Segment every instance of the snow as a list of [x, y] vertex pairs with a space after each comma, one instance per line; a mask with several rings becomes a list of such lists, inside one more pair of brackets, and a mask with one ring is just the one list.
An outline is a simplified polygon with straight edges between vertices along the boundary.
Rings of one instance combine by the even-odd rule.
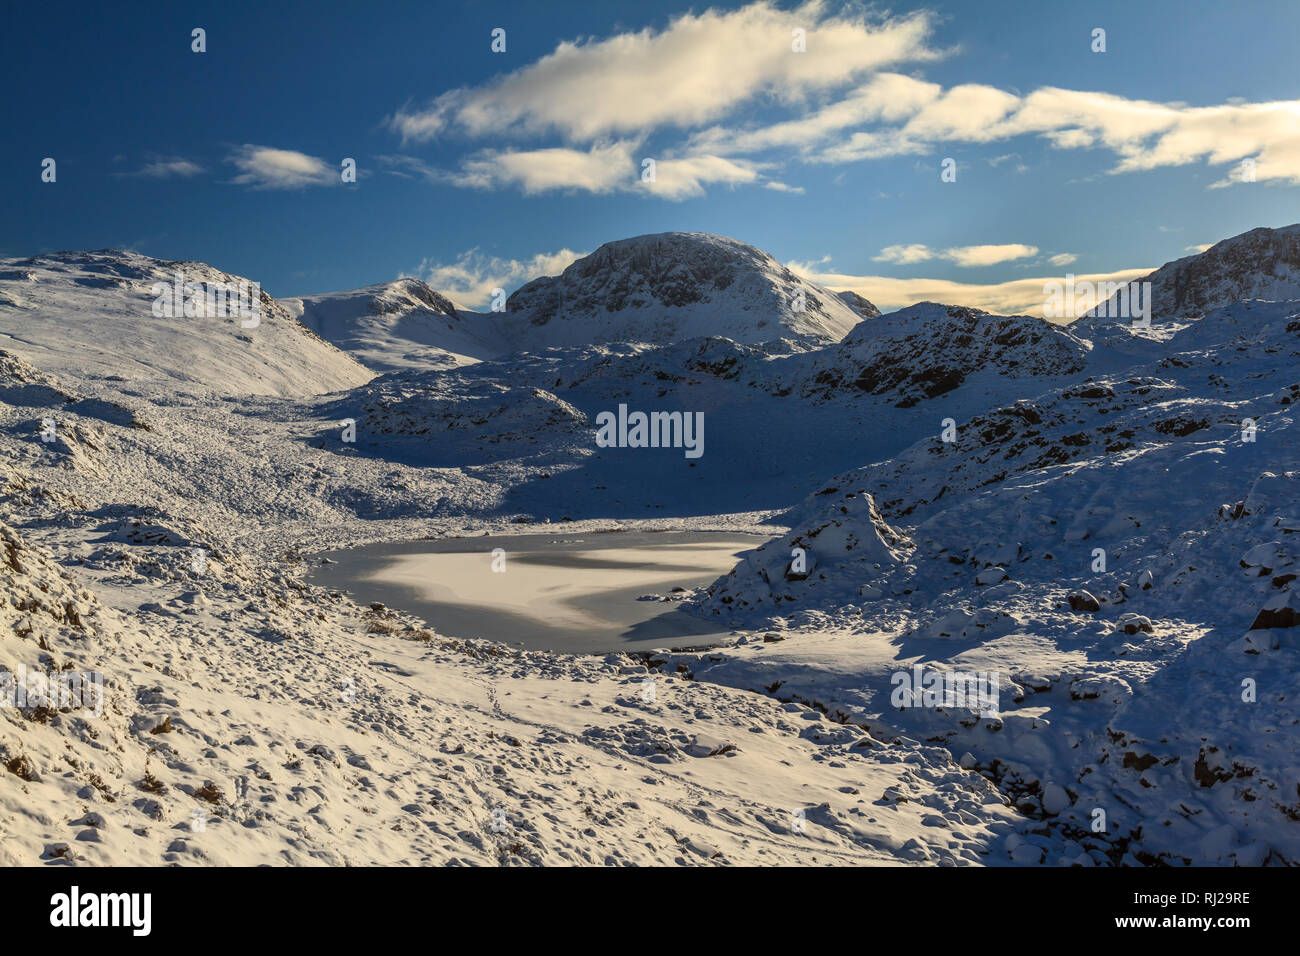
[[561, 276], [535, 279], [509, 297], [503, 319], [508, 337], [523, 350], [632, 340], [662, 344], [711, 334], [750, 344], [787, 337], [818, 342], [838, 341], [866, 316], [880, 313], [860, 296], [851, 302], [792, 273], [760, 250], [734, 239], [699, 233], [663, 233], [610, 242], [567, 267]]
[[281, 300], [287, 311], [322, 338], [349, 353], [368, 368], [381, 372], [414, 368], [445, 368], [469, 364], [507, 349], [500, 332], [491, 317], [460, 310], [420, 280], [409, 278], [353, 290]]
[[[1198, 277], [1232, 261], [1205, 309], [1159, 318], [1145, 335], [1088, 320], [1069, 327], [931, 302], [869, 318], [736, 241], [682, 233], [611, 244], [558, 277], [519, 291], [505, 315], [466, 314], [414, 279], [283, 303], [265, 296], [256, 328], [235, 317], [155, 316], [153, 286], [182, 270], [204, 283], [239, 283], [216, 268], [115, 252], [71, 253], [0, 262], [0, 669], [104, 675], [101, 709], [0, 709], [0, 864], [854, 864], [1055, 865], [1293, 863], [1300, 858], [1296, 708], [1300, 503], [1300, 298], [1278, 283], [1292, 228], [1221, 244], [1179, 268]], [[325, 551], [374, 543], [535, 532], [549, 524], [571, 535], [669, 530], [763, 534], [734, 568], [681, 602], [726, 637], [708, 650], [572, 656], [441, 634], [411, 614], [309, 583]], [[596, 447], [594, 416], [618, 406], [704, 412], [706, 453], [693, 463], [676, 450]], [[997, 707], [894, 705], [897, 680], [918, 673], [997, 675]], [[447, 572], [461, 593], [525, 604], [547, 596], [481, 563]], [[809, 312], [786, 311], [778, 298], [802, 287], [817, 297]]]
[[172, 388], [190, 391], [212, 390], [223, 394], [297, 396], [351, 388], [373, 376], [353, 359], [309, 332], [268, 296], [262, 300], [259, 324], [249, 329], [240, 316], [160, 318], [154, 314], [155, 284], [174, 283], [177, 273], [184, 281], [235, 286], [241, 279], [201, 263], [160, 261], [141, 255], [110, 250], [88, 253], [66, 253], [0, 262], [0, 305], [6, 322], [0, 334], [0, 348], [16, 350], [46, 372], [120, 377], [128, 382], [167, 382]]
[[[1198, 318], [1217, 308], [1252, 299], [1279, 301], [1300, 299], [1300, 224], [1275, 229], [1257, 228], [1215, 244], [1203, 252], [1168, 263], [1137, 282], [1150, 282], [1150, 305], [1153, 318], [1161, 319]], [[1119, 318], [1114, 306], [1126, 293], [1121, 292], [1080, 322], [1094, 333], [1113, 334], [1130, 323]]]

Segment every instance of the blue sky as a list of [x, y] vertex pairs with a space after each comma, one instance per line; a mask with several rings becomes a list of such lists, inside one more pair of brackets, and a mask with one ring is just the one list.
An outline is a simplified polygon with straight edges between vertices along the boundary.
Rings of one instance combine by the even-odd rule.
[[[498, 284], [510, 289], [614, 238], [668, 230], [708, 231], [740, 238], [834, 287], [852, 287], [888, 307], [925, 297], [1007, 310], [1038, 295], [1044, 277], [1116, 273], [1152, 267], [1247, 228], [1300, 221], [1300, 74], [1294, 61], [1300, 6], [1292, 3], [969, 3], [937, 5], [553, 3], [317, 3], [297, 4], [11, 5], [1, 46], [8, 148], [1, 152], [0, 256], [23, 256], [63, 249], [120, 247], [168, 259], [199, 259], [256, 280], [277, 297], [348, 288], [414, 273], [471, 306]], [[357, 160], [358, 182], [344, 185], [337, 171], [345, 156]], [[640, 182], [643, 159], [656, 159], [656, 181]], [[194, 27], [206, 30], [206, 53], [191, 51]], [[56, 159], [56, 182], [40, 181], [45, 157]], [[944, 158], [956, 160], [956, 182], [940, 181]], [[497, 27], [506, 30], [506, 52], [490, 50]], [[1106, 52], [1092, 51], [1094, 28], [1105, 29]], [[792, 50], [794, 28], [805, 30], [805, 52]]]

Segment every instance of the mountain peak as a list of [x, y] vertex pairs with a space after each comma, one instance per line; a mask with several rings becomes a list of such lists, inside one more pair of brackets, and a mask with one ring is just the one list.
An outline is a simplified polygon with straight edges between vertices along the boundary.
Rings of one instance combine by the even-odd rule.
[[837, 293], [838, 297], [847, 305], [863, 318], [873, 318], [878, 317], [882, 314], [879, 308], [864, 297], [851, 290], [845, 290]]
[[[1156, 319], [1199, 318], [1216, 309], [1236, 302], [1259, 299], [1274, 301], [1300, 299], [1300, 223], [1277, 228], [1259, 227], [1219, 242], [1202, 252], [1171, 261], [1137, 282], [1151, 282], [1150, 295], [1151, 316]], [[1085, 327], [1103, 327], [1117, 323], [1126, 324], [1129, 320], [1109, 318], [1118, 314], [1117, 299], [1127, 293], [1121, 292], [1084, 318]]]
[[855, 309], [834, 293], [799, 277], [758, 248], [734, 239], [706, 233], [668, 232], [611, 241], [570, 265], [560, 276], [535, 279], [515, 292], [508, 301], [505, 323], [520, 347], [588, 344], [593, 342], [638, 341], [662, 343], [716, 334], [749, 344], [785, 338], [838, 341], [861, 319], [870, 302]]

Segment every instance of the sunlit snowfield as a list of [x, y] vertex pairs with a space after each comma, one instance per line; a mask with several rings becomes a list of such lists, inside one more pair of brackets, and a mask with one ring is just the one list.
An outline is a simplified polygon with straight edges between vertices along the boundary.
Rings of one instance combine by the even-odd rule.
[[524, 535], [381, 544], [331, 553], [313, 577], [315, 583], [347, 591], [363, 603], [377, 601], [420, 615], [442, 635], [486, 638], [529, 648], [567, 653], [602, 653], [709, 644], [731, 633], [683, 612], [676, 602], [684, 592], [710, 583], [733, 568], [739, 553], [758, 546], [766, 539], [753, 535], [666, 532], [645, 534]]

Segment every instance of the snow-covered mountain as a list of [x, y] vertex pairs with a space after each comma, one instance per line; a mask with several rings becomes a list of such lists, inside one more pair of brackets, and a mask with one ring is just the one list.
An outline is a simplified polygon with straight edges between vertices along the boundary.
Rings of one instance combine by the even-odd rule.
[[453, 303], [417, 278], [405, 278], [353, 290], [283, 299], [279, 302], [317, 335], [353, 355], [366, 366], [379, 372], [407, 368], [443, 368], [467, 364], [500, 351], [505, 347], [492, 316], [457, 310]]
[[841, 300], [863, 318], [873, 318], [881, 315], [881, 311], [872, 303], [857, 293], [850, 290], [846, 290], [837, 293]]
[[539, 278], [518, 289], [508, 300], [504, 322], [508, 337], [521, 349], [626, 341], [665, 343], [714, 334], [748, 344], [787, 338], [817, 342], [839, 341], [866, 315], [877, 311], [865, 299], [851, 305], [837, 294], [802, 279], [753, 246], [721, 236], [676, 232], [642, 236], [611, 242], [571, 264], [560, 276]]
[[[1261, 227], [1218, 242], [1203, 252], [1170, 262], [1136, 282], [1150, 282], [1152, 319], [1197, 318], [1216, 308], [1251, 299], [1278, 301], [1300, 298], [1300, 223], [1274, 229]], [[1114, 324], [1119, 299], [1127, 297], [1128, 292], [1121, 292], [1079, 322], [1085, 328], [1104, 327]]]
[[754, 247], [725, 237], [691, 233], [666, 233], [611, 242], [570, 265], [560, 276], [532, 280], [508, 299], [504, 313], [458, 310], [449, 300], [418, 279], [406, 278], [353, 290], [280, 300], [310, 329], [375, 370], [446, 368], [498, 355], [594, 344], [633, 342], [662, 346], [709, 335], [746, 343], [777, 343], [788, 352], [839, 340], [862, 320], [881, 315], [875, 305], [853, 292], [834, 293], [803, 280]]
[[[1261, 726], [1293, 726], [1300, 713], [1280, 698], [1256, 709], [1242, 682], [1280, 690], [1300, 678], [1293, 630], [1300, 625], [1300, 447], [1300, 302], [1253, 302], [1219, 308], [1173, 335], [1160, 358], [1116, 372], [1095, 374], [962, 420], [947, 442], [939, 428], [899, 454], [829, 479], [789, 515], [793, 530], [752, 552], [699, 598], [701, 608], [736, 625], [799, 628], [804, 617], [822, 629], [895, 634], [905, 656], [948, 657], [1000, 670], [1012, 683], [998, 720], [952, 720], [933, 710], [888, 711], [888, 673], [850, 659], [852, 640], [841, 638], [825, 660], [804, 658], [782, 690], [847, 714], [859, 706], [908, 734], [963, 750], [1049, 827], [1086, 832], [1094, 808], [1106, 806], [1134, 862], [1207, 860], [1255, 865], [1272, 855], [1291, 860], [1300, 852], [1295, 744], [1277, 742]], [[751, 684], [780, 671], [742, 655], [697, 670], [695, 677]], [[1098, 863], [1117, 846], [1110, 838], [1082, 844]], [[1056, 847], [1043, 842], [1024, 854], [1037, 860]]]
[[[11, 347], [45, 371], [91, 373], [134, 381], [167, 382], [178, 388], [200, 387], [224, 394], [307, 395], [353, 387], [374, 376], [357, 361], [307, 329], [269, 295], [248, 280], [200, 262], [170, 262], [130, 252], [103, 250], [0, 260], [0, 347]], [[241, 313], [239, 292], [245, 292]]]
[[[31, 707], [0, 722], [0, 863], [246, 863], [719, 861], [1249, 865], [1300, 861], [1296, 685], [1300, 678], [1300, 301], [1240, 300], [1157, 323], [1159, 334], [1115, 348], [1103, 322], [1070, 325], [926, 302], [882, 317], [857, 300], [798, 283], [760, 253], [728, 240], [674, 234], [595, 254], [603, 264], [545, 281], [504, 316], [466, 314], [414, 279], [283, 303], [261, 295], [259, 318], [157, 315], [157, 284], [239, 282], [213, 267], [117, 253], [73, 253], [0, 263], [0, 667], [103, 672], [102, 717]], [[324, 549], [434, 537], [470, 537], [572, 518], [572, 532], [735, 528], [767, 537], [711, 586], [673, 595], [676, 605], [729, 633], [711, 648], [582, 659], [440, 636], [414, 617], [311, 584], [306, 571]], [[704, 415], [704, 452], [596, 444], [594, 418], [618, 406]], [[900, 708], [891, 697], [898, 675], [915, 669], [999, 674], [996, 714], [960, 703]], [[1288, 253], [1256, 252], [1229, 279], [1168, 280], [1247, 297], [1281, 294]], [[779, 296], [811, 288], [823, 313], [782, 311]], [[506, 839], [488, 827], [490, 808], [506, 805], [519, 828]], [[211, 816], [207, 834], [187, 826], [196, 808]], [[707, 785], [709, 812], [682, 814]], [[805, 808], [806, 834], [787, 826], [792, 808]], [[637, 695], [647, 677], [658, 683], [658, 704]]]
[[925, 302], [866, 321], [849, 332], [841, 342], [797, 356], [785, 364], [796, 370], [795, 376], [783, 378], [783, 387], [821, 401], [857, 392], [889, 397], [900, 409], [953, 392], [965, 385], [983, 385], [1002, 391], [1009, 380], [1022, 380], [1021, 388], [1033, 388], [1032, 379], [1075, 374], [1084, 368], [1091, 345], [1069, 330], [1037, 317], [992, 315], [978, 309]]

